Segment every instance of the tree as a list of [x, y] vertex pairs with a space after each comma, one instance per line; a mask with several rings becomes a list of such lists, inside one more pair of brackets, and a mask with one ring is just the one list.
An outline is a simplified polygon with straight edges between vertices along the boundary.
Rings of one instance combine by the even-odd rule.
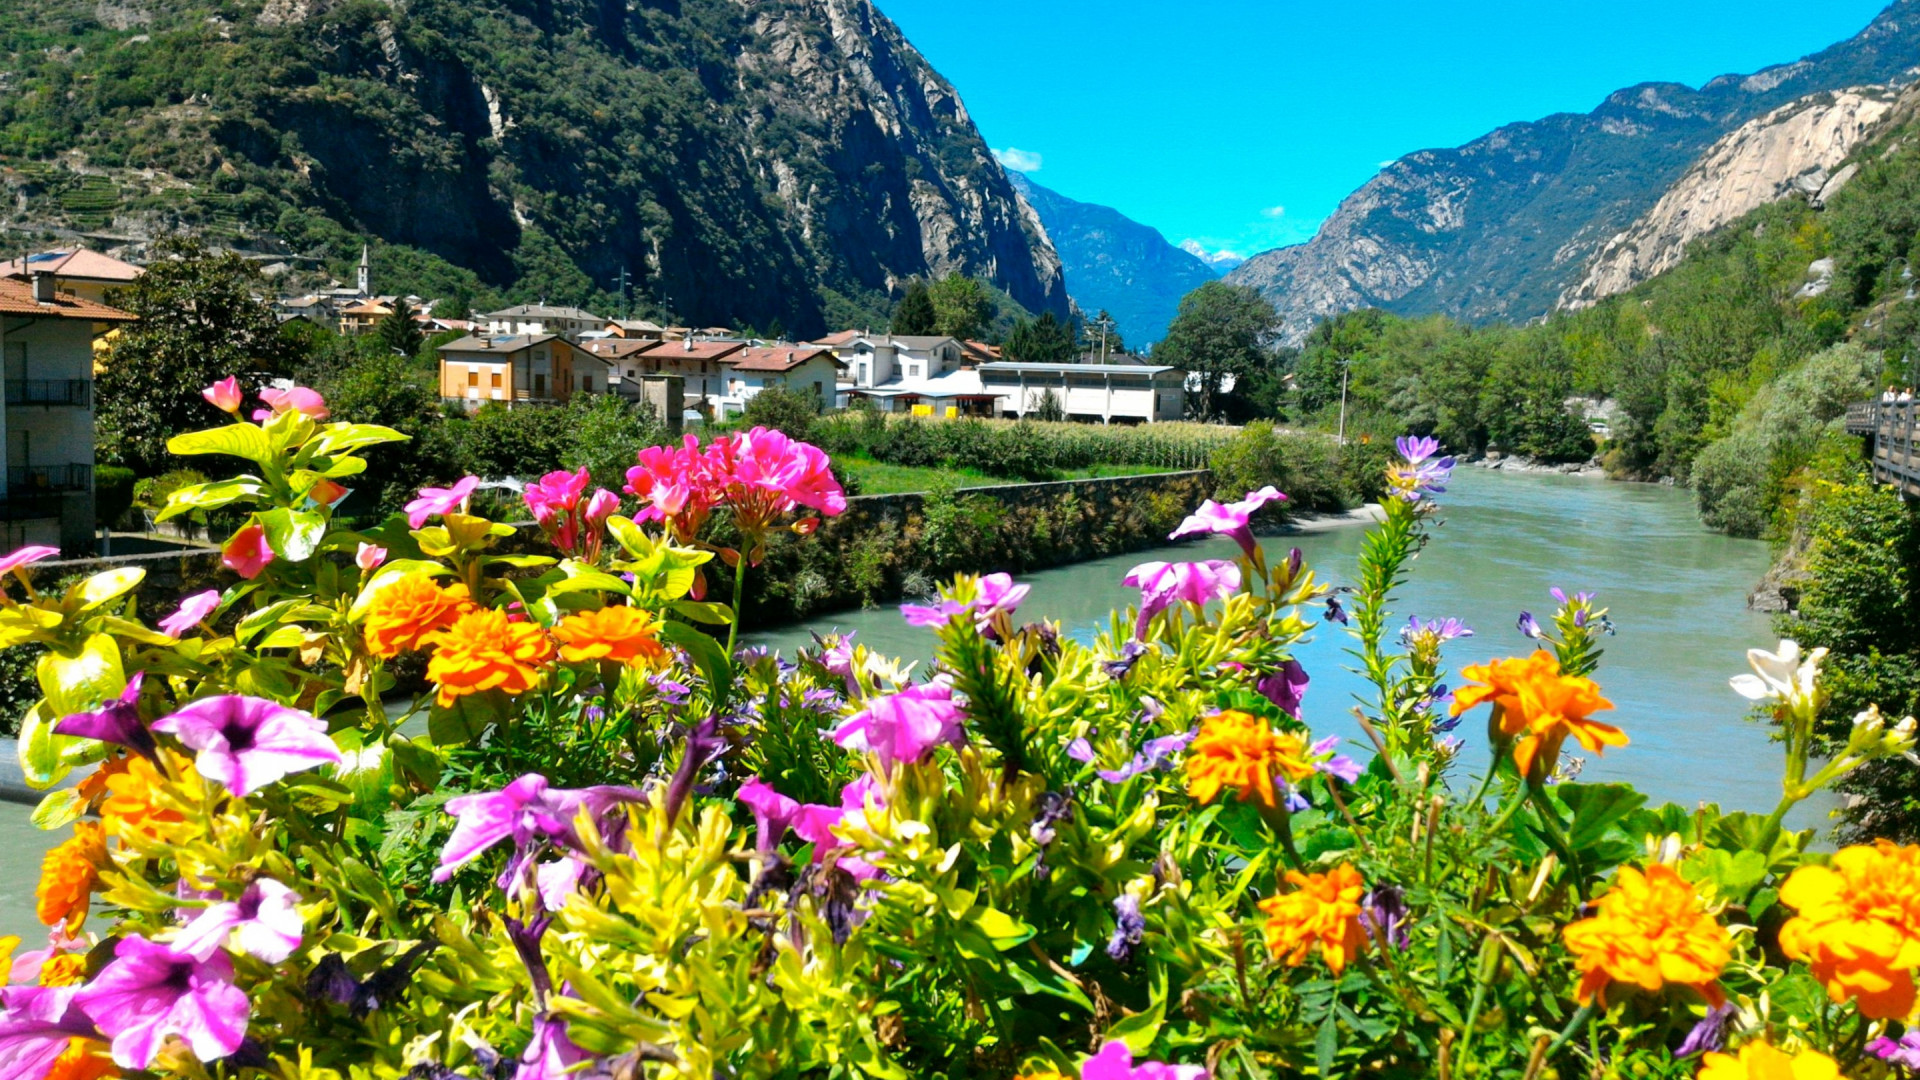
[[114, 343], [96, 383], [96, 437], [100, 460], [129, 467], [142, 476], [156, 476], [171, 466], [165, 443], [174, 435], [211, 426], [220, 416], [197, 391], [227, 376], [238, 376], [250, 389], [292, 370], [297, 355], [291, 339], [282, 335], [270, 308], [252, 296], [259, 287], [256, 266], [232, 252], [213, 252], [197, 239], [171, 236], [159, 242], [147, 272], [117, 295], [119, 306], [138, 317]]
[[397, 301], [393, 314], [380, 322], [375, 329], [374, 342], [381, 351], [411, 358], [418, 355], [424, 343], [424, 334], [416, 321], [414, 309], [404, 299]]
[[929, 288], [923, 280], [915, 279], [908, 284], [904, 295], [896, 307], [891, 322], [891, 333], [899, 335], [928, 335], [937, 332], [938, 318]]
[[1071, 363], [1078, 349], [1072, 327], [1057, 320], [1050, 311], [1033, 320], [1023, 320], [1017, 323], [1004, 346], [1004, 352], [1011, 359], [1032, 363]]
[[746, 402], [743, 418], [747, 425], [778, 430], [794, 439], [803, 441], [808, 440], [813, 423], [820, 413], [821, 403], [818, 394], [803, 392], [777, 385], [764, 388]]
[[1095, 357], [1110, 357], [1125, 351], [1125, 344], [1116, 320], [1107, 310], [1103, 309], [1094, 318], [1086, 321], [1082, 327], [1085, 349]]
[[1165, 339], [1154, 349], [1155, 360], [1184, 369], [1198, 381], [1197, 411], [1202, 420], [1216, 416], [1216, 401], [1229, 377], [1240, 378], [1262, 366], [1269, 358], [1269, 343], [1279, 319], [1273, 305], [1255, 289], [1216, 281], [1204, 284], [1183, 298]]
[[929, 293], [936, 317], [936, 333], [961, 340], [976, 339], [984, 335], [992, 317], [993, 303], [986, 287], [978, 279], [962, 275], [949, 275], [931, 286]]

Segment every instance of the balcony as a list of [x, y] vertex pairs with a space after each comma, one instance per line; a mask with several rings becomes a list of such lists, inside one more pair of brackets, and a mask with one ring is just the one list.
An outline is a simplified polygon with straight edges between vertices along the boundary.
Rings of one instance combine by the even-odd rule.
[[6, 379], [5, 384], [5, 399], [8, 406], [41, 406], [90, 407], [92, 381], [83, 379], [54, 380]]
[[36, 466], [8, 466], [7, 473], [9, 491], [12, 498], [19, 498], [30, 493], [74, 491], [86, 491], [91, 489], [93, 480], [93, 466], [83, 464], [63, 464]]
[[0, 498], [0, 522], [18, 522], [61, 518], [61, 496], [56, 493], [20, 493], [16, 492]]

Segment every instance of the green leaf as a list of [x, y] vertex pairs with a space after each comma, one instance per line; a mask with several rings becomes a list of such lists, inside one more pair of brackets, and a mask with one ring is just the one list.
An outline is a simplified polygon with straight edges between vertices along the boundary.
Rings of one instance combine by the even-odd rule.
[[609, 592], [626, 596], [630, 588], [624, 580], [602, 572], [593, 570], [576, 569], [569, 570], [566, 577], [548, 584], [545, 592], [549, 595], [560, 595], [582, 592]]
[[26, 782], [32, 787], [42, 789], [50, 787], [65, 777], [70, 769], [61, 752], [63, 744], [74, 740], [54, 734], [51, 728], [58, 718], [49, 714], [44, 701], [35, 705], [22, 719], [17, 745], [17, 754]]
[[92, 710], [102, 702], [119, 695], [126, 684], [118, 645], [110, 636], [96, 633], [87, 638], [78, 652], [69, 654], [59, 650], [51, 650], [43, 654], [37, 662], [36, 673], [49, 710], [57, 717]]
[[693, 621], [713, 625], [731, 625], [734, 620], [733, 612], [728, 605], [712, 602], [700, 602], [684, 600], [675, 600], [667, 605], [668, 609]]
[[996, 950], [1003, 952], [1030, 939], [1036, 933], [1033, 927], [994, 907], [975, 908], [972, 914], [974, 923], [993, 945]]
[[221, 508], [246, 498], [258, 498], [263, 492], [262, 482], [252, 476], [182, 487], [170, 493], [165, 507], [155, 518], [155, 522], [163, 522], [196, 510]]
[[237, 423], [226, 427], [182, 434], [169, 439], [167, 446], [170, 453], [180, 456], [220, 454], [242, 458], [267, 467], [275, 456], [275, 450], [266, 432], [255, 424]]
[[256, 515], [265, 531], [268, 542], [278, 557], [294, 562], [303, 562], [312, 557], [325, 537], [327, 521], [321, 514], [311, 511], [276, 508]]
[[1769, 874], [1769, 860], [1763, 853], [1747, 849], [1732, 852], [1721, 849], [1705, 849], [1687, 858], [1681, 866], [1682, 876], [1691, 881], [1709, 884], [1717, 897], [1735, 903], [1742, 902]]
[[1339, 1035], [1335, 1011], [1330, 1009], [1317, 1030], [1314, 1043], [1315, 1058], [1319, 1076], [1325, 1077], [1331, 1076], [1339, 1046]]
[[303, 598], [294, 598], [276, 602], [249, 614], [235, 626], [235, 641], [242, 645], [248, 645], [262, 632], [276, 625], [297, 607], [304, 603]]
[[1148, 1009], [1125, 1016], [1108, 1027], [1102, 1041], [1116, 1039], [1125, 1042], [1133, 1055], [1143, 1055], [1152, 1047], [1165, 1020], [1167, 985], [1166, 971], [1163, 967], [1159, 972]]
[[468, 744], [479, 738], [487, 729], [507, 714], [506, 698], [496, 690], [457, 697], [451, 707], [442, 707], [436, 702], [428, 714], [428, 737], [436, 747], [447, 747]]
[[56, 628], [64, 621], [60, 613], [28, 605], [0, 606], [0, 649], [10, 648], [30, 640], [40, 631]]
[[370, 446], [410, 440], [410, 436], [391, 428], [377, 425], [348, 423], [333, 423], [321, 427], [305, 448], [317, 455], [337, 455]]
[[1573, 819], [1567, 830], [1567, 841], [1571, 850], [1577, 853], [1591, 850], [1600, 844], [1609, 829], [1645, 804], [1647, 797], [1626, 784], [1568, 784], [1556, 789], [1560, 799], [1572, 811]]
[[73, 787], [48, 792], [32, 812], [30, 820], [40, 830], [52, 830], [62, 828], [79, 819], [86, 810], [86, 803]]
[[375, 594], [382, 588], [405, 577], [415, 574], [426, 574], [432, 576], [453, 575], [452, 570], [436, 562], [421, 560], [399, 559], [381, 565], [362, 587], [349, 612], [349, 619], [356, 620], [363, 618]]
[[92, 576], [74, 586], [71, 595], [80, 600], [80, 610], [89, 610], [124, 595], [139, 585], [146, 576], [146, 570], [135, 567], [124, 567]]
[[666, 622], [660, 626], [660, 639], [685, 650], [706, 677], [713, 697], [712, 707], [716, 712], [723, 708], [732, 691], [732, 667], [721, 644], [711, 637], [686, 623]]

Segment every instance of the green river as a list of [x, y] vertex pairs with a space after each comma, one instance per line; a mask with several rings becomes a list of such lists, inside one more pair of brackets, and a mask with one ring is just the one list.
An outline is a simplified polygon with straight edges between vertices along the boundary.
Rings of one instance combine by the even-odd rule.
[[[1396, 609], [1399, 623], [1409, 615], [1462, 617], [1477, 633], [1448, 647], [1452, 667], [1530, 648], [1514, 626], [1522, 608], [1541, 614], [1551, 609], [1548, 587], [1595, 590], [1618, 627], [1596, 676], [1617, 709], [1607, 716], [1629, 731], [1632, 744], [1587, 762], [1582, 780], [1629, 780], [1662, 801], [1718, 803], [1726, 809], [1770, 810], [1778, 799], [1780, 756], [1764, 728], [1744, 720], [1746, 703], [1728, 688], [1726, 679], [1745, 668], [1744, 649], [1772, 646], [1768, 618], [1745, 609], [1744, 598], [1768, 566], [1767, 545], [1707, 534], [1698, 525], [1688, 493], [1661, 486], [1609, 483], [1591, 478], [1499, 473], [1463, 467], [1444, 500], [1438, 527]], [[1024, 576], [1034, 589], [1020, 615], [1059, 621], [1068, 633], [1088, 641], [1111, 609], [1138, 599], [1120, 580], [1130, 566], [1149, 560], [1230, 557], [1231, 542], [1218, 540], [1106, 559]], [[67, 833], [44, 834], [30, 826], [25, 806], [0, 803], [0, 932], [38, 941], [45, 935], [33, 916], [33, 889], [42, 852]], [[1366, 686], [1345, 668], [1350, 640], [1338, 624], [1320, 626], [1298, 654], [1313, 679], [1305, 701], [1305, 718], [1315, 731], [1362, 738], [1347, 711]], [[857, 630], [861, 641], [904, 658], [925, 660], [932, 650], [932, 632], [908, 628], [891, 606], [837, 614], [751, 637], [753, 642], [790, 650], [808, 642], [812, 630]], [[1352, 574], [1364, 528], [1346, 525], [1326, 531], [1264, 538], [1271, 554], [1297, 544], [1321, 577], [1343, 584]], [[1476, 770], [1485, 762], [1483, 726], [1477, 713], [1456, 732], [1468, 740], [1467, 767]], [[1824, 808], [1808, 806], [1793, 819], [1800, 827], [1824, 825]]]

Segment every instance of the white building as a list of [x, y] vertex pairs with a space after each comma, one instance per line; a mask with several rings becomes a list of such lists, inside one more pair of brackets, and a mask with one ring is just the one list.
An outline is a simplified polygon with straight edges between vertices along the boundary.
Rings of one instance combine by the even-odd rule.
[[576, 342], [585, 333], [605, 330], [608, 321], [577, 307], [555, 306], [536, 304], [515, 306], [482, 315], [478, 321], [484, 324], [486, 334], [490, 336], [529, 336], [556, 335]]
[[[727, 357], [726, 392], [717, 403], [724, 413], [740, 412], [763, 389], [778, 386], [800, 393], [811, 393], [827, 408], [833, 404], [844, 363], [825, 347], [776, 343], [745, 348]], [[671, 354], [672, 345], [663, 349]]]
[[837, 335], [827, 340], [845, 370], [839, 381], [839, 404], [845, 406], [854, 398], [865, 398], [882, 412], [913, 412], [923, 415], [991, 415], [995, 405], [994, 396], [984, 389], [972, 357], [960, 341], [947, 336]]
[[69, 557], [94, 554], [94, 444], [93, 381], [96, 338], [110, 327], [134, 320], [125, 312], [57, 290], [52, 274], [40, 273], [27, 282], [0, 279], [0, 357], [4, 358], [5, 409], [0, 411], [0, 448], [4, 448], [4, 470], [0, 470], [0, 523], [7, 551], [28, 543], [58, 545]]
[[998, 415], [1022, 418], [1039, 410], [1050, 390], [1069, 419], [1152, 423], [1183, 418], [1186, 372], [1173, 367], [1141, 364], [1071, 364], [1000, 361], [978, 365], [977, 370], [985, 392], [994, 396]]

